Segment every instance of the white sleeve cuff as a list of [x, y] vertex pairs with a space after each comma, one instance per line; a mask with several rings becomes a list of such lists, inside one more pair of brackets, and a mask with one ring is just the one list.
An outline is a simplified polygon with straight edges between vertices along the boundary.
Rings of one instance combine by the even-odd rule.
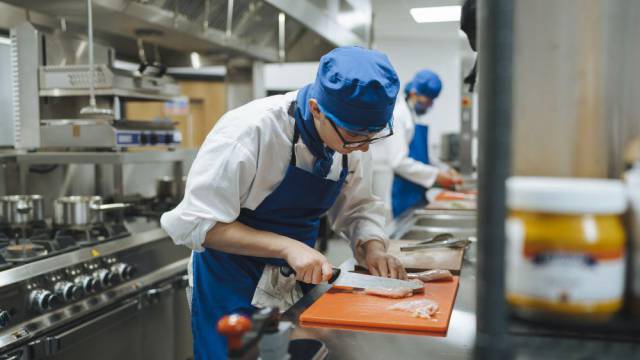
[[[216, 221], [203, 219], [196, 222], [191, 222], [177, 221], [171, 217], [175, 213], [169, 212], [162, 215], [161, 220], [161, 226], [173, 240], [174, 244], [187, 246], [187, 247], [196, 252], [200, 252], [204, 251], [203, 245], [207, 232], [215, 225]], [[189, 229], [182, 228], [187, 224], [191, 225]]]

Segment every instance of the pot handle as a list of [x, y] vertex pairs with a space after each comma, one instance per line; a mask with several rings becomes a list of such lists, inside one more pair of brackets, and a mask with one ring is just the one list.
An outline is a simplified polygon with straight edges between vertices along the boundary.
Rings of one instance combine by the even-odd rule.
[[122, 209], [123, 209], [128, 207], [132, 205], [128, 203], [114, 203], [110, 204], [103, 204], [98, 206], [94, 205], [91, 206], [91, 209], [95, 211], [110, 211]]

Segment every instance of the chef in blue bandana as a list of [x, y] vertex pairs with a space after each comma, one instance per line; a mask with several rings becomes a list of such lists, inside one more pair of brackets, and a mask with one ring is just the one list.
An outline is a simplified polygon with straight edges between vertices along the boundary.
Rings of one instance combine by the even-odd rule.
[[[349, 239], [356, 259], [374, 275], [405, 279], [406, 273], [401, 263], [387, 252], [384, 205], [371, 193], [371, 157], [367, 151], [371, 143], [392, 135], [392, 114], [399, 87], [397, 75], [385, 54], [357, 47], [336, 48], [321, 58], [315, 81], [297, 91], [256, 100], [225, 114], [206, 138], [189, 172], [184, 199], [176, 208], [161, 217], [162, 226], [176, 243], [188, 246], [193, 250], [189, 269], [195, 359], [224, 359], [227, 353], [226, 342], [216, 330], [216, 323], [222, 316], [233, 313], [251, 314], [257, 307], [278, 306], [284, 310], [298, 300], [311, 286], [329, 280], [333, 268], [323, 254], [314, 249], [319, 227], [319, 218], [326, 213], [335, 231]], [[278, 269], [287, 264], [296, 271], [296, 276], [284, 277]]]
[[406, 84], [404, 89], [405, 95], [403, 99], [398, 99], [394, 112], [394, 136], [372, 146], [373, 159], [376, 167], [382, 176], [377, 176], [381, 180], [392, 178], [379, 169], [385, 169], [394, 175], [392, 183], [374, 184], [378, 195], [390, 205], [393, 217], [397, 217], [408, 209], [426, 205], [426, 190], [436, 185], [445, 188], [450, 188], [463, 182], [457, 173], [429, 156], [429, 129], [425, 117], [442, 90], [442, 82], [438, 75], [430, 70], [425, 69], [417, 73], [411, 81]]

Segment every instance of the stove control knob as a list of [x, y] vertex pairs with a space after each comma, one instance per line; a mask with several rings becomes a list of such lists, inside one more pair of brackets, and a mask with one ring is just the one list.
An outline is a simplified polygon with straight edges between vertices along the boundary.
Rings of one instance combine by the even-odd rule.
[[67, 302], [79, 299], [81, 295], [82, 289], [73, 283], [66, 281], [62, 281], [55, 284], [54, 289], [55, 293], [64, 301]]
[[44, 312], [56, 306], [57, 304], [57, 297], [49, 291], [41, 289], [36, 289], [38, 290], [33, 290], [30, 294], [29, 299], [31, 306], [31, 308], [39, 312]]
[[110, 270], [104, 269], [99, 269], [93, 272], [93, 277], [100, 286], [100, 287], [105, 288], [111, 285], [114, 279], [113, 280], [113, 275]]
[[0, 310], [0, 328], [2, 328], [8, 325], [9, 321], [11, 320], [11, 316], [9, 312], [5, 310]]
[[61, 302], [60, 297], [57, 295], [56, 294], [52, 294], [49, 300], [49, 309], [53, 309], [59, 306]]
[[81, 276], [77, 276], [74, 280], [75, 286], [86, 294], [88, 294], [96, 290], [96, 283], [93, 277], [86, 275], [79, 275]]
[[132, 266], [125, 263], [117, 263], [111, 266], [111, 270], [116, 276], [117, 280], [121, 282], [124, 281], [131, 279], [131, 278], [133, 274], [133, 268]]

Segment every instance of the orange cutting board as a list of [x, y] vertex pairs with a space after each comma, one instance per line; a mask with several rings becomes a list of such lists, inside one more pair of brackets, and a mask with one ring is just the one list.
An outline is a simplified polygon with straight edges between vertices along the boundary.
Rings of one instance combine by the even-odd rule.
[[[331, 289], [323, 295], [300, 316], [300, 322], [302, 326], [358, 330], [364, 330], [419, 334], [423, 335], [446, 334], [459, 283], [459, 277], [454, 277], [451, 281], [425, 283], [425, 293], [402, 299], [392, 299], [335, 289]], [[399, 302], [418, 300], [424, 298], [436, 301], [439, 305], [439, 310], [432, 319], [414, 318], [411, 313], [395, 310], [387, 310], [390, 306]]]

